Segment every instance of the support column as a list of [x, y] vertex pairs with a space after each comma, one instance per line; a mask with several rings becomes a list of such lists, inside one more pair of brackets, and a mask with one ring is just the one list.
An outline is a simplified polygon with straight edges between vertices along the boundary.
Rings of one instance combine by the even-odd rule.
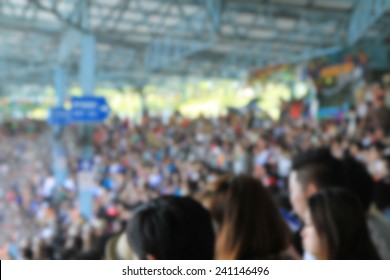
[[[64, 144], [62, 138], [63, 131], [63, 127], [57, 125], [53, 127], [53, 152], [52, 156], [53, 162], [53, 172], [56, 182], [57, 187], [63, 186], [67, 177], [67, 163]], [[54, 72], [54, 81], [57, 100], [56, 104], [58, 108], [59, 107], [63, 107], [65, 102], [66, 92], [66, 72], [64, 68], [58, 65]]]
[[[79, 201], [79, 213], [89, 221], [93, 216], [93, 196], [92, 192], [93, 184], [93, 158], [94, 154], [93, 149], [92, 136], [93, 128], [91, 124], [86, 124], [81, 127], [82, 139], [82, 154], [79, 163], [79, 191], [78, 195]], [[82, 90], [84, 96], [90, 96], [94, 95], [95, 87], [96, 40], [94, 36], [84, 32], [81, 36], [80, 78], [80, 83]], [[87, 31], [89, 24], [89, 12], [88, 1], [83, 1], [83, 28]]]
[[146, 93], [145, 93], [143, 88], [140, 88], [139, 91], [139, 93], [141, 101], [141, 113], [142, 117], [144, 117], [148, 111], [147, 100]]

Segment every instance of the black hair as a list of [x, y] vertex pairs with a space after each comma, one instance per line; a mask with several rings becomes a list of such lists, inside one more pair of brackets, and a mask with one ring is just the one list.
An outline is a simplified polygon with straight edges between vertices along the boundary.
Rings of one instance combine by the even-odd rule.
[[379, 259], [379, 255], [374, 246], [370, 237], [369, 232], [365, 218], [364, 209], [361, 202], [352, 192], [338, 187], [321, 190], [309, 199], [309, 207], [313, 223], [320, 236], [325, 242], [327, 259], [338, 260], [372, 260]]
[[342, 166], [344, 183], [342, 186], [353, 192], [360, 200], [365, 210], [367, 211], [373, 199], [374, 182], [371, 176], [366, 168], [362, 163], [351, 157], [346, 157], [342, 162]]
[[377, 151], [381, 153], [386, 149], [386, 145], [379, 141], [375, 143], [375, 145], [374, 143], [372, 147]]
[[361, 201], [365, 210], [367, 211], [372, 201], [373, 195], [373, 189], [374, 183], [372, 178], [363, 164], [351, 157], [347, 157], [343, 160], [339, 160], [333, 157], [328, 148], [321, 148], [312, 150], [299, 154], [293, 161], [292, 169], [297, 172], [297, 177], [302, 186], [305, 187], [314, 182], [318, 188], [321, 189], [331, 186], [338, 186], [342, 188], [346, 188], [356, 194]]
[[102, 260], [101, 254], [96, 250], [89, 250], [91, 251], [81, 252], [81, 251], [75, 254], [73, 258], [75, 260]]
[[294, 157], [292, 165], [292, 170], [297, 172], [297, 177], [299, 182], [305, 187], [314, 182], [319, 189], [328, 185], [343, 185], [343, 177], [341, 165], [340, 161], [332, 156], [330, 150], [326, 148], [321, 148], [317, 149], [313, 149], [300, 153]]
[[362, 146], [361, 142], [358, 141], [353, 139], [354, 140], [350, 140], [349, 143], [350, 148], [352, 146], [358, 146], [356, 147], [360, 150], [363, 149], [363, 144]]
[[147, 255], [151, 255], [160, 260], [200, 260], [213, 259], [214, 251], [214, 234], [209, 212], [193, 199], [186, 197], [181, 197], [165, 196], [150, 201], [142, 205], [136, 209], [133, 216], [129, 221], [127, 227], [127, 236], [129, 244], [140, 259], [147, 259]]
[[24, 248], [23, 251], [23, 255], [26, 260], [32, 260], [33, 258], [33, 251], [31, 247], [26, 247], [28, 248]]

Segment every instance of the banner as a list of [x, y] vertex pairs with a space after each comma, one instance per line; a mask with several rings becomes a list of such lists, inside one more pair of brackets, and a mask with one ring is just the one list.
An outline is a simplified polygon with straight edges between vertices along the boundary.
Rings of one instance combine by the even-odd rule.
[[343, 114], [350, 107], [347, 105], [352, 103], [354, 94], [357, 88], [362, 82], [367, 64], [367, 57], [363, 52], [347, 53], [343, 53], [318, 59], [310, 62], [307, 67], [307, 74], [311, 77], [316, 88], [318, 101], [320, 106], [319, 113], [320, 111], [319, 118], [336, 118]]
[[288, 83], [292, 82], [297, 81], [296, 70], [295, 66], [289, 65], [278, 65], [280, 66], [267, 67], [263, 69], [258, 69], [253, 71], [249, 73], [248, 80], [248, 85], [253, 85], [258, 82], [263, 83], [271, 82]]

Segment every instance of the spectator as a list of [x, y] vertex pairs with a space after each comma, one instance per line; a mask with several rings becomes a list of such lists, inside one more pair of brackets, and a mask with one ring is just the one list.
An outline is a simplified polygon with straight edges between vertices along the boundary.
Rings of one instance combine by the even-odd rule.
[[210, 210], [217, 230], [216, 253], [216, 259], [235, 260], [276, 259], [288, 259], [293, 257], [288, 252], [291, 241], [289, 229], [281, 217], [275, 204], [267, 190], [262, 186], [261, 182], [249, 176], [242, 175], [237, 177], [231, 176], [226, 176], [220, 179], [215, 185], [215, 192], [211, 200]]
[[129, 244], [133, 251], [135, 259], [184, 260], [208, 260], [213, 259], [214, 239], [214, 234], [209, 213], [197, 202], [190, 198], [166, 196], [155, 199], [140, 206], [134, 210], [133, 216], [129, 221], [127, 228], [127, 236]]
[[[337, 186], [348, 190], [354, 193], [360, 200], [364, 208], [370, 233], [375, 246], [379, 253], [382, 259], [390, 259], [390, 225], [383, 216], [372, 203], [373, 193], [373, 181], [365, 167], [357, 161], [351, 158], [347, 158], [343, 160], [338, 160], [333, 157], [328, 149], [315, 149], [302, 154], [294, 158], [293, 166], [293, 170], [289, 178], [290, 201], [297, 215], [303, 220], [308, 207], [308, 199], [322, 189], [326, 189], [330, 186]], [[298, 239], [296, 238], [295, 246], [299, 252], [303, 252]]]
[[306, 251], [319, 260], [378, 260], [379, 256], [371, 240], [365, 219], [364, 209], [361, 202], [352, 192], [339, 188], [328, 188], [319, 191], [309, 199], [309, 208], [305, 215], [305, 225], [302, 233], [303, 245]]
[[294, 158], [292, 167], [292, 171], [289, 176], [289, 188], [290, 200], [296, 214], [302, 219], [307, 208], [307, 199], [319, 189], [331, 185], [343, 185], [343, 176], [341, 170], [341, 163], [338, 159], [333, 158], [328, 149], [313, 149], [299, 155]]

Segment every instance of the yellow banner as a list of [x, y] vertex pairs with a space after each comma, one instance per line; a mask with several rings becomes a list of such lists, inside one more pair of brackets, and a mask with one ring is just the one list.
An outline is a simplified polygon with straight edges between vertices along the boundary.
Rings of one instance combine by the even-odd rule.
[[338, 76], [345, 74], [351, 73], [353, 70], [355, 66], [354, 63], [350, 62], [347, 62], [347, 63], [336, 65], [325, 68], [321, 70], [320, 77], [325, 78], [333, 77]]

